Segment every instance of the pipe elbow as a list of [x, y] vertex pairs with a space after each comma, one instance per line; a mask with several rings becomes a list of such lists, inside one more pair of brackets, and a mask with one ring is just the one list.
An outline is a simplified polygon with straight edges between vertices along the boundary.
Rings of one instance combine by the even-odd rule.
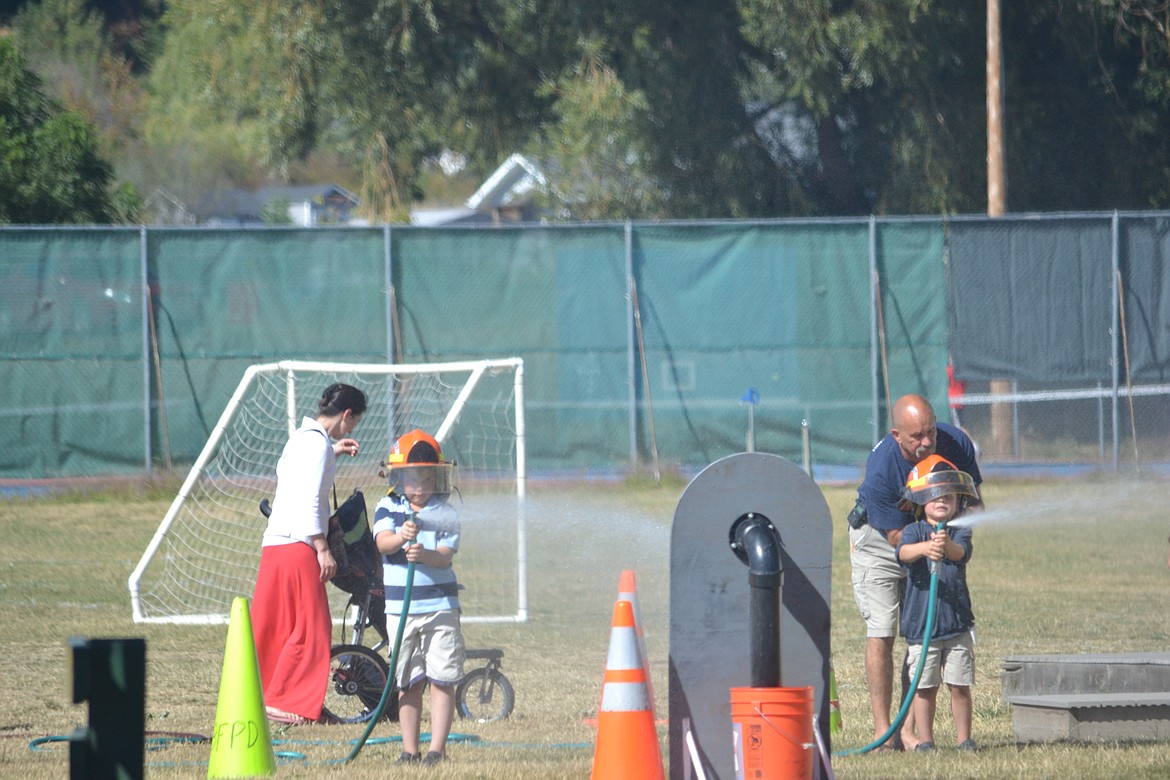
[[737, 523], [734, 536], [733, 548], [749, 567], [749, 584], [754, 587], [769, 588], [778, 588], [783, 569], [780, 547], [780, 536], [771, 521], [761, 515], [748, 514]]

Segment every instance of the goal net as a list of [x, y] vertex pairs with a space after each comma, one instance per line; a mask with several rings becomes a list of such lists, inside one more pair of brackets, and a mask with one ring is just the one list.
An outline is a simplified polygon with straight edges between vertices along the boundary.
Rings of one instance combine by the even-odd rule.
[[[354, 435], [361, 445], [359, 456], [339, 458], [334, 486], [338, 505], [357, 488], [365, 494], [370, 524], [376, 503], [387, 494], [387, 480], [378, 473], [397, 437], [417, 427], [439, 439], [446, 460], [455, 462], [453, 502], [461, 521], [461, 545], [454, 564], [462, 590], [460, 596], [464, 621], [525, 621], [527, 617], [527, 570], [524, 508], [525, 474], [522, 362], [520, 358], [425, 364], [349, 364], [290, 361], [251, 366], [247, 370], [129, 580], [134, 622], [225, 623], [234, 597], [251, 597], [259, 562], [261, 538], [266, 522], [258, 503], [274, 495], [276, 466], [286, 441], [305, 416], [316, 416], [318, 399], [329, 384], [342, 381], [364, 390], [369, 404]], [[342, 614], [349, 595], [332, 585], [328, 589], [335, 616]]]

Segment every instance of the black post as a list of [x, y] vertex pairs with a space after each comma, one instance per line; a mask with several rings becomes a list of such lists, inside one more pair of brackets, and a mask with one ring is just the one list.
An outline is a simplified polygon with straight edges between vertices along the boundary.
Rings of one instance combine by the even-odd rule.
[[143, 780], [144, 770], [146, 641], [140, 638], [122, 639], [89, 639], [74, 637], [69, 640], [72, 653], [71, 684], [73, 703], [89, 702], [89, 727], [78, 727], [70, 736], [70, 780]]
[[751, 665], [752, 687], [780, 687], [780, 633], [782, 566], [779, 534], [768, 518], [756, 513], [749, 513], [736, 520], [732, 527], [732, 550], [749, 565], [749, 615], [751, 630]]

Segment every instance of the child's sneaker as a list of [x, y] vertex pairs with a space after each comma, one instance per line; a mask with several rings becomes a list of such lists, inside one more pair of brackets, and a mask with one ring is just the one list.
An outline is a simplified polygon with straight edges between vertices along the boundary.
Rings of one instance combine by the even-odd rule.
[[430, 766], [438, 764], [446, 760], [445, 754], [437, 752], [429, 752], [423, 757], [421, 762], [423, 766]]
[[418, 763], [420, 760], [420, 755], [403, 751], [395, 763], [398, 764], [405, 764]]

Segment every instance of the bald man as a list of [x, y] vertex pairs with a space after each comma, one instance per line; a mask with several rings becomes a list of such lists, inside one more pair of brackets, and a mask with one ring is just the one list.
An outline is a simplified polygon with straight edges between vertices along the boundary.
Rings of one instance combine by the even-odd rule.
[[[971, 476], [978, 487], [981, 481], [974, 445], [968, 436], [956, 426], [937, 422], [931, 404], [920, 395], [905, 395], [897, 400], [893, 408], [893, 426], [889, 434], [875, 446], [868, 457], [863, 481], [859, 488], [857, 505], [849, 517], [852, 578], [855, 599], [867, 627], [865, 663], [876, 741], [890, 729], [893, 680], [893, 649], [897, 634], [905, 571], [897, 560], [894, 549], [900, 539], [903, 528], [914, 520], [913, 512], [901, 510], [902, 492], [911, 469], [922, 459], [937, 453]], [[889, 738], [882, 747], [914, 749], [918, 742], [911, 718], [907, 717], [900, 732]], [[973, 508], [983, 505], [980, 498], [968, 505]]]

